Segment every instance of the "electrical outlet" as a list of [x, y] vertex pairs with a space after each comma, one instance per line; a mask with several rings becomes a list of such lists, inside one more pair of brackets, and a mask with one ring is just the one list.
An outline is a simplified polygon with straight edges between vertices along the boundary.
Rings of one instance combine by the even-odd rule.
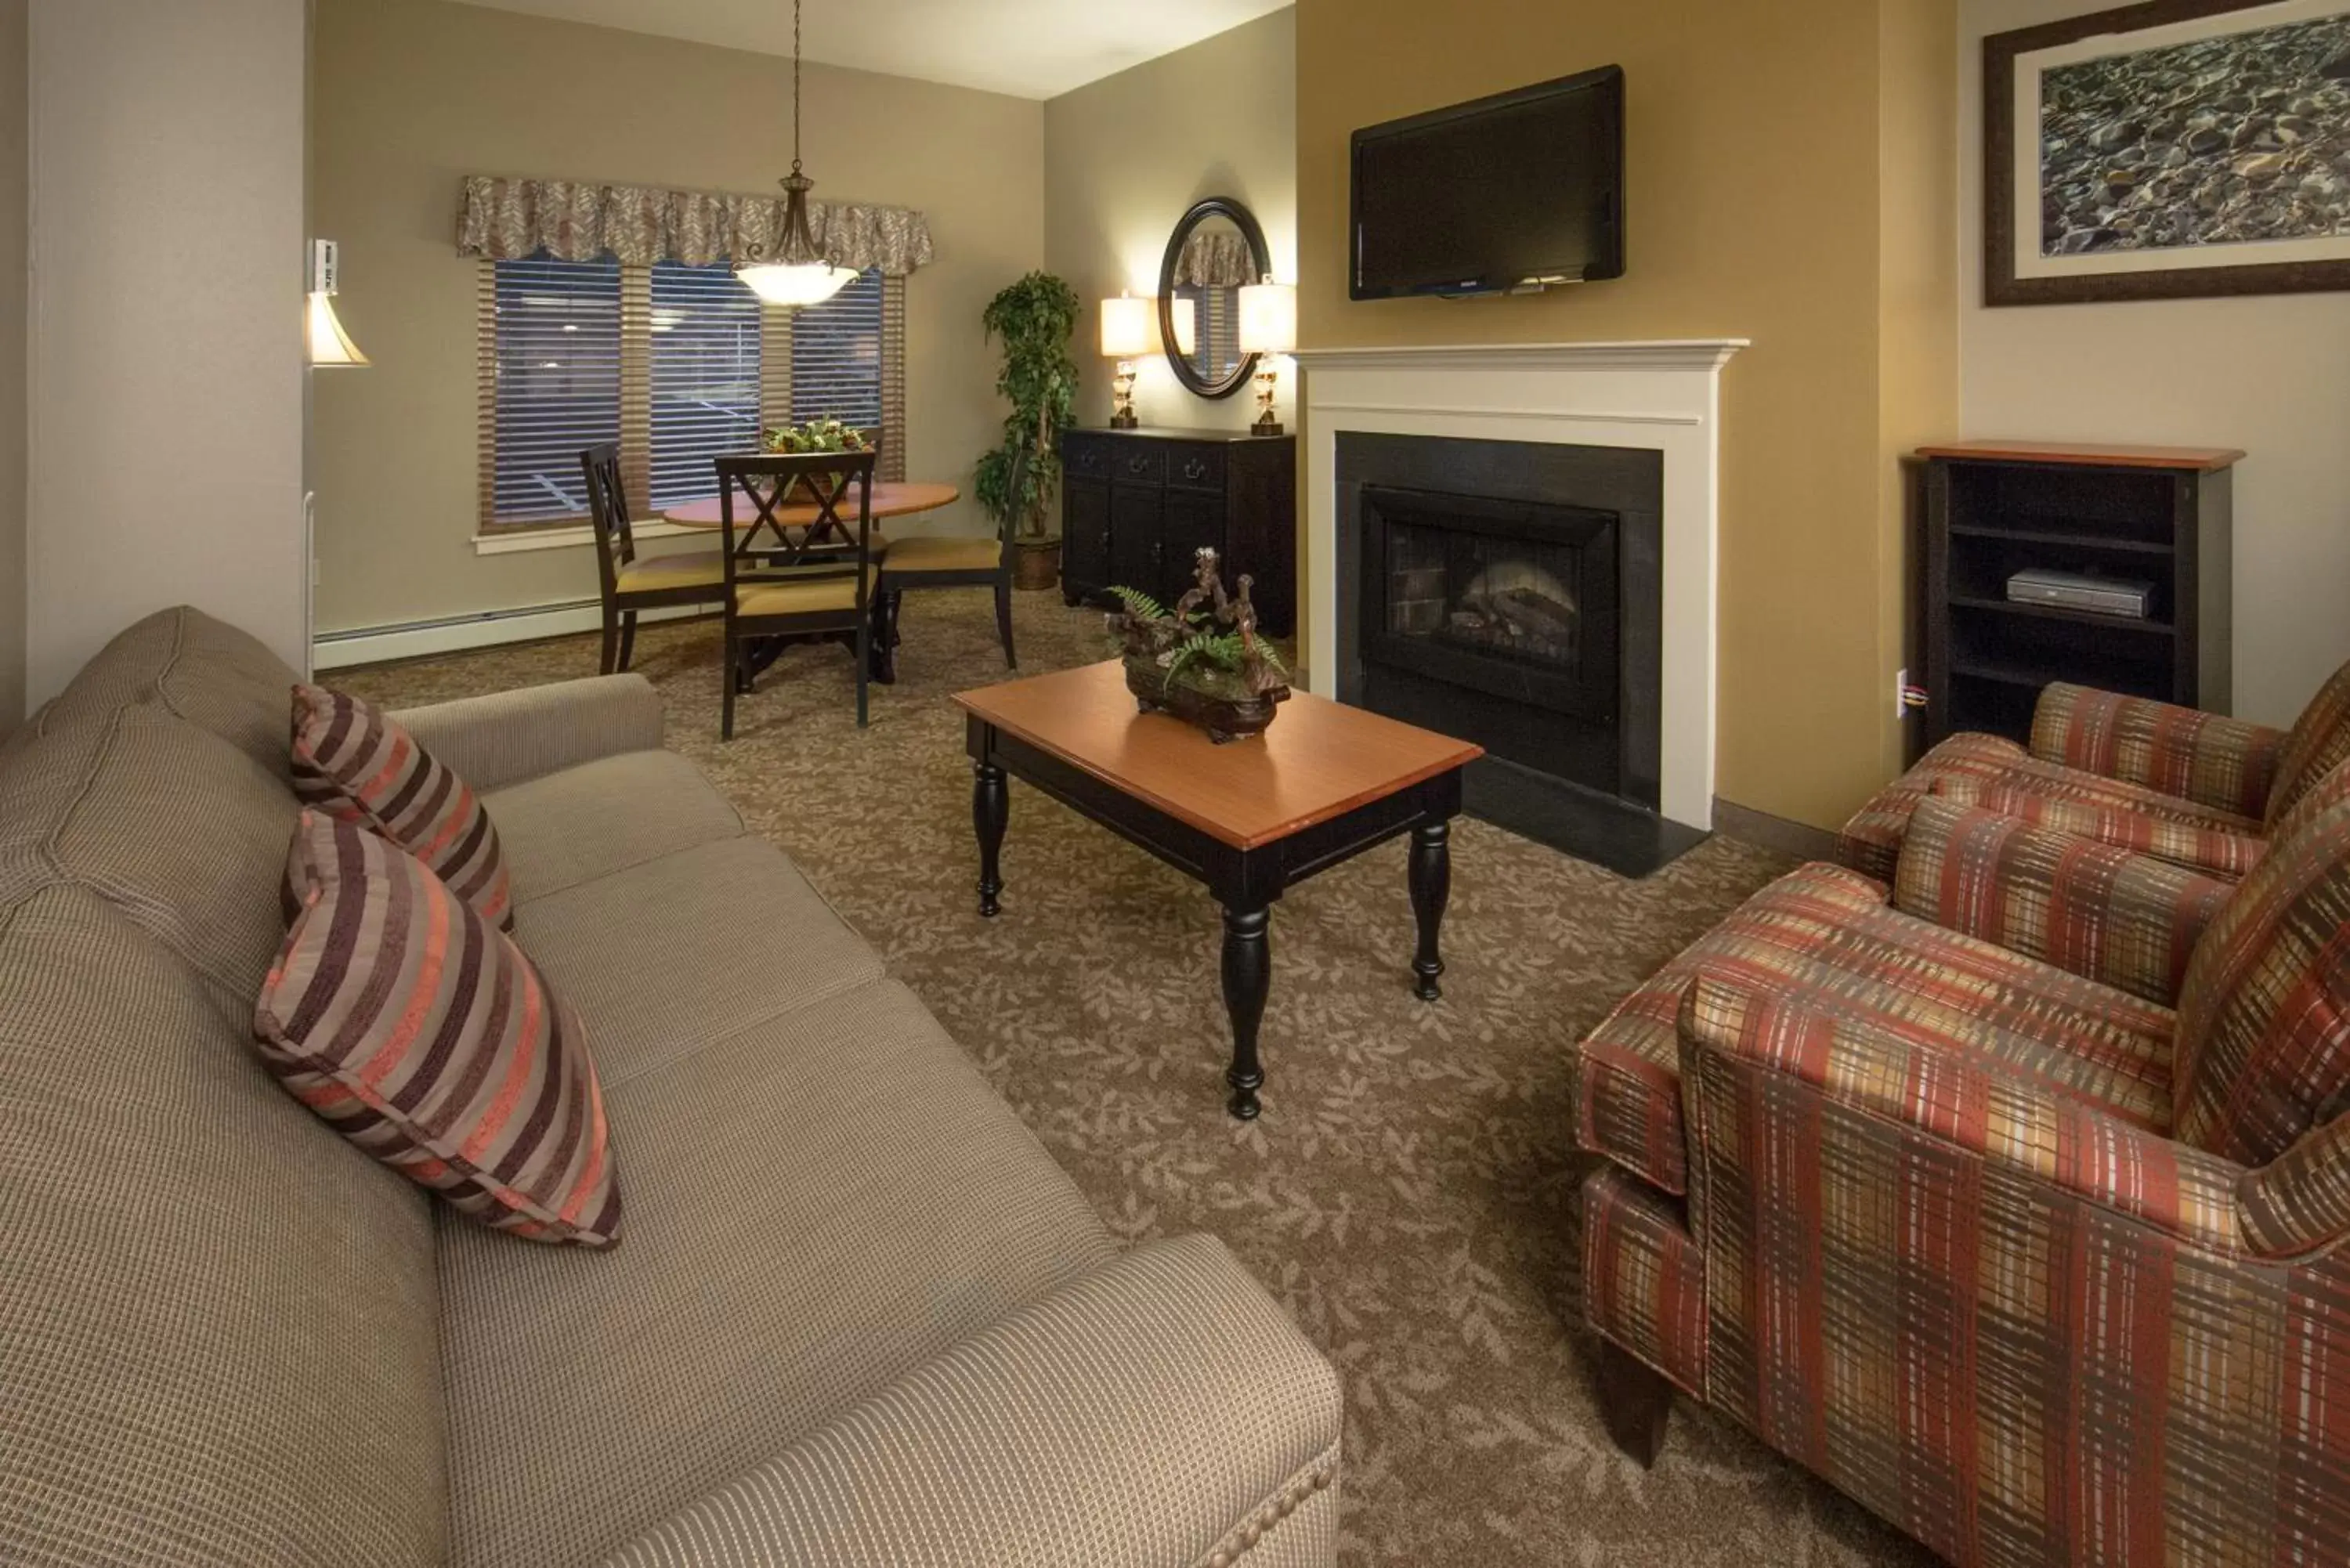
[[1895, 706], [1897, 721], [1906, 718], [1909, 711], [1908, 692], [1909, 685], [1908, 673], [1906, 667], [1897, 671], [1895, 686]]

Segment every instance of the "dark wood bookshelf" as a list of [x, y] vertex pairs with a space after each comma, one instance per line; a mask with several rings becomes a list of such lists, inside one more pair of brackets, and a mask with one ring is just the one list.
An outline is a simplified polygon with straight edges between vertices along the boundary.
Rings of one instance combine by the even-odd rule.
[[[1927, 473], [1926, 641], [1927, 742], [1973, 730], [2026, 741], [2040, 690], [2061, 680], [2221, 712], [2230, 706], [2231, 466], [2243, 454], [2220, 448], [2068, 447], [2050, 443], [1979, 442], [1922, 448]], [[2009, 601], [2007, 579], [2033, 568], [2148, 583], [2151, 597], [2144, 618]]]

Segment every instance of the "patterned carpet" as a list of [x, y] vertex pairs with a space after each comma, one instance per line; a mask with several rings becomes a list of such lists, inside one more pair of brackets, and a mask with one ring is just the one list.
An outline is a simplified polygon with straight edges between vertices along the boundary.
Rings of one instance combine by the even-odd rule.
[[[1786, 865], [1760, 849], [1719, 838], [1647, 882], [1631, 883], [1472, 820], [1456, 826], [1444, 1002], [1413, 1000], [1404, 845], [1393, 843], [1291, 891], [1274, 909], [1263, 1120], [1242, 1127], [1222, 1113], [1226, 1036], [1216, 971], [1219, 920], [1203, 889], [1014, 782], [1003, 918], [977, 919], [963, 726], [948, 693], [1004, 678], [984, 592], [910, 594], [898, 687], [875, 690], [871, 728], [855, 730], [848, 659], [840, 649], [794, 649], [739, 705], [736, 741], [719, 743], [715, 626], [691, 622], [645, 629], [636, 664], [667, 699], [671, 742], [702, 765], [757, 830], [785, 849], [974, 1056], [1125, 1239], [1208, 1230], [1227, 1241], [1344, 1371], [1349, 1384], [1344, 1535], [1349, 1564], [1834, 1565], [1925, 1563], [1927, 1555], [1731, 1427], [1682, 1401], [1659, 1467], [1644, 1474], [1611, 1449], [1591, 1401], [1578, 1303], [1568, 1078], [1572, 1043], [1622, 993]], [[593, 674], [594, 640], [571, 639], [329, 675], [335, 684], [396, 706]], [[1024, 593], [1016, 615], [1024, 670], [1033, 673], [1106, 657], [1100, 616]]]

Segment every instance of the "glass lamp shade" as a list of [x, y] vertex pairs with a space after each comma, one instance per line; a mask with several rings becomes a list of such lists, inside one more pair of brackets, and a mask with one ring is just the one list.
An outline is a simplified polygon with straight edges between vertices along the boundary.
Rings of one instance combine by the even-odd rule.
[[315, 368], [346, 367], [361, 368], [371, 364], [342, 327], [331, 304], [332, 295], [321, 291], [308, 293], [306, 315], [306, 331], [308, 364]]
[[1151, 300], [1128, 296], [1102, 300], [1100, 349], [1102, 357], [1117, 359], [1130, 359], [1144, 357], [1150, 351]]
[[818, 263], [803, 265], [766, 264], [738, 267], [735, 276], [763, 299], [777, 306], [795, 307], [816, 305], [830, 298], [861, 275], [858, 271]]
[[1268, 282], [1241, 287], [1239, 294], [1239, 347], [1244, 354], [1286, 354], [1296, 348], [1296, 299], [1295, 287]]
[[1197, 314], [1194, 300], [1177, 296], [1170, 302], [1178, 352], [1188, 358], [1197, 350]]

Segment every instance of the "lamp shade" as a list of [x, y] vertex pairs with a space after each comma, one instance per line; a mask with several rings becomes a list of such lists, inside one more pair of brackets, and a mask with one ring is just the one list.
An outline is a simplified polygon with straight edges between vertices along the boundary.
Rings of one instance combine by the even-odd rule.
[[324, 291], [314, 291], [307, 295], [306, 330], [308, 364], [315, 368], [338, 367], [368, 367], [370, 362], [343, 329], [331, 304], [332, 295]]
[[1102, 301], [1100, 353], [1106, 358], [1126, 359], [1144, 357], [1149, 352], [1151, 300], [1123, 296]]
[[1244, 286], [1239, 290], [1239, 347], [1243, 353], [1282, 354], [1293, 351], [1296, 346], [1296, 299], [1295, 286], [1266, 282]]
[[1191, 298], [1179, 296], [1170, 301], [1178, 352], [1188, 358], [1197, 349], [1197, 313], [1194, 301]]
[[861, 275], [856, 270], [818, 264], [758, 264], [737, 268], [736, 276], [764, 301], [783, 306], [806, 306], [825, 302]]

